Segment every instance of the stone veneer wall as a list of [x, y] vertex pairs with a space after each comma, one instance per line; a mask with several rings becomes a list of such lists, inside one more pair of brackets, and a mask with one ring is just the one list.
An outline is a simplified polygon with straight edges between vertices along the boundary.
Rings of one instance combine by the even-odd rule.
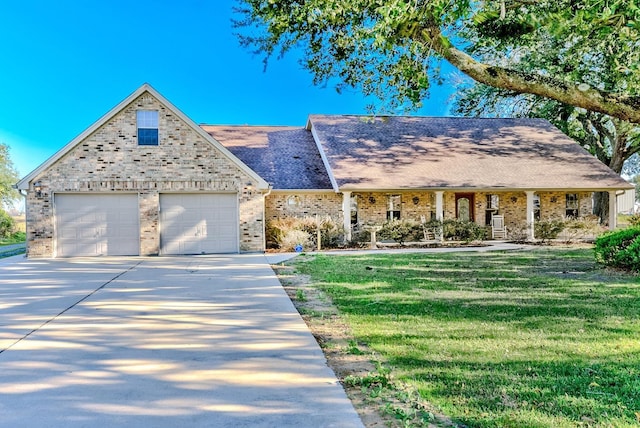
[[[254, 180], [149, 93], [144, 93], [32, 181], [27, 197], [28, 257], [51, 257], [55, 255], [54, 242], [54, 194], [62, 192], [82, 193], [87, 192], [126, 192], [139, 194], [140, 208], [140, 255], [158, 254], [160, 248], [159, 233], [159, 194], [163, 192], [233, 192], [239, 195], [240, 251], [262, 251], [264, 247], [264, 228], [263, 195], [255, 190], [257, 184]], [[136, 110], [159, 110], [159, 146], [137, 146]], [[41, 184], [43, 196], [36, 197], [32, 184], [37, 181]]]

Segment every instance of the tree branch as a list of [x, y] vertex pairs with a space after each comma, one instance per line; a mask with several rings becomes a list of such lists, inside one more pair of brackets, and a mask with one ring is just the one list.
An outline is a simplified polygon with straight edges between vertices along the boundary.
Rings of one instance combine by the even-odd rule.
[[601, 91], [595, 88], [562, 81], [554, 78], [486, 64], [477, 61], [467, 54], [453, 46], [449, 40], [443, 36], [437, 24], [425, 28], [420, 32], [413, 33], [413, 37], [419, 41], [428, 44], [431, 48], [459, 70], [478, 82], [491, 86], [521, 93], [529, 93], [557, 100], [561, 102], [604, 114], [634, 123], [640, 123], [640, 97], [634, 97]]

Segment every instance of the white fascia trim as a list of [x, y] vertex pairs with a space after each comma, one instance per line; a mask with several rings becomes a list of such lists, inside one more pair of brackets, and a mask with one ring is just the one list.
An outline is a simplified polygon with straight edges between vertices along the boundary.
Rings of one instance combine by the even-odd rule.
[[313, 138], [319, 152], [324, 165], [330, 179], [331, 184], [335, 192], [337, 193], [341, 191], [334, 176], [333, 172], [325, 152], [321, 144], [315, 128], [312, 123], [309, 116], [307, 123], [306, 128], [311, 131]]
[[19, 181], [16, 185], [17, 189], [28, 190], [30, 182], [94, 132], [110, 120], [117, 114], [145, 92], [149, 92], [154, 97], [169, 110], [181, 119], [197, 133], [221, 152], [231, 161], [258, 183], [257, 187], [261, 190], [269, 188], [268, 183], [210, 135], [189, 118], [163, 96], [147, 83], [145, 83], [95, 122], [88, 128], [31, 172]]

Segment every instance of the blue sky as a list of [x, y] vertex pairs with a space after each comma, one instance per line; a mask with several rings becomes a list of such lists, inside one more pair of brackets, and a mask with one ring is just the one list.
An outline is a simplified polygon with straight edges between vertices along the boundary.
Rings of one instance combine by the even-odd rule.
[[[14, 165], [23, 177], [145, 82], [149, 83], [197, 123], [304, 126], [308, 114], [365, 114], [368, 102], [358, 93], [338, 93], [332, 88], [313, 87], [311, 75], [299, 66], [296, 55], [270, 61], [267, 71], [263, 70], [262, 58], [240, 47], [231, 26], [232, 10], [236, 0], [124, 1], [21, 0], [1, 2], [0, 16], [0, 143], [9, 144]], [[419, 114], [436, 116], [447, 115], [451, 88], [434, 86], [433, 94]]]

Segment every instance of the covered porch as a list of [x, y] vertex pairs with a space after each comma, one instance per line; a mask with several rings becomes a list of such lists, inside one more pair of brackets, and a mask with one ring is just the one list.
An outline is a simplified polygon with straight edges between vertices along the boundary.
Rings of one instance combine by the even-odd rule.
[[[347, 241], [351, 240], [353, 233], [367, 226], [380, 225], [390, 220], [404, 220], [424, 223], [432, 220], [445, 221], [451, 219], [470, 221], [487, 228], [487, 236], [491, 237], [492, 218], [497, 215], [503, 217], [506, 230], [519, 231], [519, 235], [525, 234], [528, 240], [535, 240], [535, 222], [543, 220], [578, 218], [593, 215], [593, 192], [581, 190], [506, 190], [484, 189], [480, 190], [458, 189], [444, 190], [381, 191], [342, 191], [342, 214]], [[609, 191], [611, 216], [610, 229], [615, 229], [616, 191]], [[504, 239], [511, 239], [508, 231]]]

